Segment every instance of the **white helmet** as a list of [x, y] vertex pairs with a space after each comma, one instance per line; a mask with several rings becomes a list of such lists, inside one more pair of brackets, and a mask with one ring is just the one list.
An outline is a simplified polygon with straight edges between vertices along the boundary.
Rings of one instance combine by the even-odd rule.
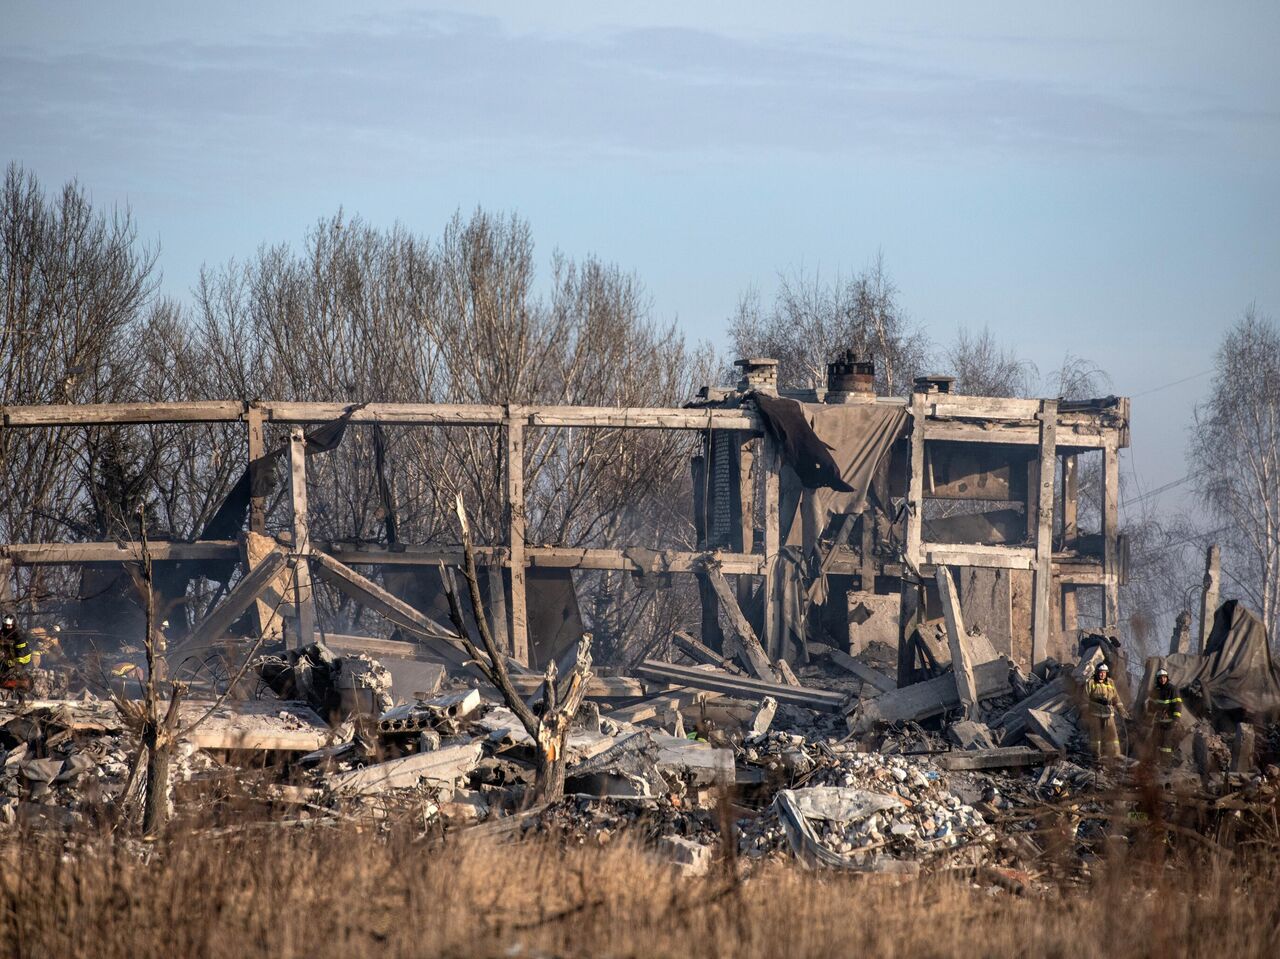
[[1169, 676], [1168, 670], [1162, 667], [1157, 670], [1156, 674], [1156, 678]]
[[16, 621], [14, 615], [7, 613], [3, 615], [3, 626], [12, 626], [16, 625]]
[[1109, 668], [1108, 664], [1104, 661], [1095, 668], [1097, 673], [1109, 672]]

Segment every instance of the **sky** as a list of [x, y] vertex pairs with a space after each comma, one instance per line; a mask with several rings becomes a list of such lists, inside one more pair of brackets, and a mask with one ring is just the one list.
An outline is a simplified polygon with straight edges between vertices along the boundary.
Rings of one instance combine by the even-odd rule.
[[744, 289], [770, 294], [779, 272], [854, 273], [882, 253], [908, 314], [939, 344], [983, 326], [1047, 374], [1070, 352], [1107, 370], [1113, 392], [1132, 397], [1133, 446], [1123, 460], [1133, 504], [1185, 508], [1187, 484], [1138, 499], [1185, 476], [1186, 428], [1208, 388], [1217, 338], [1250, 305], [1280, 318], [1280, 5], [1264, 2], [907, 3], [606, 2], [425, 4], [394, 2], [278, 4], [0, 0], [0, 161], [17, 160], [51, 186], [76, 177], [98, 204], [129, 204], [146, 240], [159, 248], [166, 292], [184, 297], [202, 266], [251, 255], [261, 243], [298, 242], [313, 222], [342, 208], [372, 222], [436, 234], [455, 209], [515, 210], [531, 223], [545, 270], [554, 249], [575, 257], [593, 254], [638, 273], [651, 295], [653, 315], [726, 350], [725, 323]]

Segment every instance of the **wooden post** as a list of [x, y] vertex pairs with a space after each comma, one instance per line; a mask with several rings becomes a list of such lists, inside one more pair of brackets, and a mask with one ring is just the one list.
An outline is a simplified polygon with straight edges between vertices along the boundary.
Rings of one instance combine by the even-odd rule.
[[7, 610], [14, 597], [13, 577], [13, 561], [7, 557], [0, 557], [0, 609]]
[[[730, 652], [725, 645], [725, 637], [719, 622], [719, 605], [714, 591], [704, 571], [699, 567], [694, 574], [698, 585], [700, 609], [700, 634], [702, 645], [728, 656]], [[706, 488], [708, 455], [698, 455], [690, 459], [696, 544], [699, 550], [706, 550], [708, 525]], [[709, 443], [705, 447], [709, 452]]]
[[[751, 433], [739, 433], [739, 467], [738, 471], [741, 513], [740, 518], [741, 540], [740, 553], [750, 553], [754, 552], [755, 528], [755, 489], [756, 477], [754, 469], [755, 461], [755, 437]], [[750, 603], [754, 589], [754, 576], [739, 574], [735, 578], [739, 605], [745, 607]]]
[[[861, 516], [860, 572], [861, 588], [863, 592], [873, 593], [875, 589], [875, 537], [876, 515], [875, 508], [868, 504]], [[845, 542], [837, 542], [836, 548], [845, 546]]]
[[489, 617], [491, 631], [496, 644], [507, 655], [511, 654], [504, 570], [505, 567], [501, 556], [497, 556], [485, 569], [485, 573], [489, 604]]
[[1200, 611], [1200, 627], [1198, 652], [1203, 654], [1207, 647], [1219, 601], [1221, 578], [1221, 563], [1220, 550], [1218, 544], [1212, 544], [1207, 550]]
[[777, 595], [778, 583], [777, 571], [780, 560], [780, 485], [781, 453], [774, 438], [766, 433], [763, 442], [762, 468], [763, 474], [763, 502], [765, 577], [762, 598], [763, 647], [771, 661], [781, 656], [781, 610]]
[[1103, 615], [1104, 628], [1115, 628], [1119, 622], [1119, 457], [1116, 439], [1113, 435], [1103, 448], [1104, 465], [1103, 494], [1104, 586], [1105, 593]]
[[1078, 538], [1079, 476], [1078, 459], [1077, 455], [1065, 455], [1061, 458], [1063, 463], [1062, 526], [1062, 540], [1064, 547], [1069, 548], [1075, 545]]
[[[251, 403], [246, 411], [247, 433], [247, 451], [249, 467], [251, 493], [260, 487], [260, 460], [265, 454], [264, 421], [263, 409], [258, 403]], [[264, 535], [266, 531], [266, 497], [251, 494], [249, 530]]]
[[296, 558], [294, 567], [295, 605], [297, 612], [297, 634], [294, 641], [294, 648], [300, 648], [314, 641], [315, 613], [308, 556], [311, 551], [306, 480], [306, 441], [302, 426], [294, 426], [290, 434], [290, 481], [292, 508], [293, 550]]
[[1057, 400], [1042, 400], [1040, 418], [1039, 467], [1036, 499], [1035, 588], [1031, 665], [1036, 666], [1046, 658], [1052, 630], [1052, 579], [1054, 498], [1055, 474], [1057, 461], [1056, 448]]
[[921, 393], [913, 393], [910, 410], [912, 425], [910, 449], [906, 525], [906, 559], [918, 569], [923, 561], [922, 548], [923, 499], [925, 445], [926, 397]]
[[914, 681], [915, 659], [912, 638], [915, 630], [924, 617], [921, 586], [904, 576], [900, 580], [899, 638], [896, 681], [899, 688], [906, 687]]
[[526, 522], [523, 469], [524, 445], [524, 425], [518, 418], [515, 407], [508, 406], [505, 422], [506, 438], [506, 510], [508, 518], [509, 557], [511, 586], [511, 650], [513, 658], [524, 666], [530, 665], [527, 613], [526, 578]]

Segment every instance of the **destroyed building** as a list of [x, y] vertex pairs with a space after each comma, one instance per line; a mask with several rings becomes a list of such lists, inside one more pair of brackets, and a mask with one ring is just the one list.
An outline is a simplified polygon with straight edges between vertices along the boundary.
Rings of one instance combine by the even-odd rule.
[[[684, 408], [221, 402], [3, 408], [5, 430], [158, 423], [244, 423], [249, 464], [197, 539], [0, 545], [0, 588], [8, 589], [14, 568], [54, 565], [83, 569], [82, 588], [120, 565], [150, 561], [161, 603], [180, 601], [198, 576], [221, 584], [205, 612], [166, 640], [168, 664], [195, 687], [179, 713], [179, 774], [189, 789], [221, 789], [227, 768], [264, 768], [259, 799], [322, 815], [387, 817], [400, 796], [428, 821], [490, 822], [503, 829], [606, 830], [640, 822], [675, 860], [702, 869], [716, 846], [713, 790], [733, 790], [740, 853], [767, 857], [784, 849], [808, 865], [909, 873], [923, 861], [1021, 862], [1038, 854], [1029, 812], [1124, 772], [1092, 769], [1080, 726], [1081, 689], [1104, 661], [1116, 675], [1123, 700], [1140, 710], [1154, 664], [1134, 699], [1116, 632], [1126, 544], [1117, 523], [1119, 451], [1130, 442], [1125, 398], [1072, 401], [956, 396], [947, 377], [921, 377], [909, 397], [875, 396], [872, 363], [848, 353], [831, 363], [826, 389], [781, 393], [773, 359], [743, 359], [736, 389], [707, 388]], [[502, 436], [504, 542], [472, 546], [460, 502], [460, 547], [320, 540], [310, 532], [308, 461], [337, 447], [348, 429], [422, 426], [492, 428]], [[524, 480], [526, 431], [595, 428], [683, 431], [697, 438], [688, 511], [698, 536], [694, 549], [591, 548], [527, 543]], [[0, 705], [0, 810], [45, 808], [61, 796], [74, 815], [88, 814], [92, 795], [125, 806], [136, 801], [137, 775], [124, 780], [128, 725], [119, 699], [138, 693], [129, 666], [92, 693]], [[1183, 773], [1204, 789], [1242, 783], [1269, 749], [1253, 732], [1280, 713], [1280, 679], [1256, 620], [1227, 602], [1197, 652], [1168, 658], [1187, 691]], [[572, 574], [586, 570], [622, 572], [653, 590], [696, 584], [701, 619], [671, 633], [669, 647], [627, 670], [592, 668], [588, 617], [579, 608]], [[316, 612], [319, 583], [379, 616], [380, 635], [334, 633]], [[554, 752], [566, 779], [564, 804], [521, 810], [542, 769], [544, 722], [564, 719]], [[287, 530], [269, 535], [266, 502], [276, 464], [287, 467]], [[1106, 811], [1074, 813], [1086, 852], [1106, 841]], [[449, 587], [455, 568], [468, 578], [470, 620]], [[1024, 813], [1002, 838], [994, 830], [1014, 808]], [[268, 444], [266, 425], [288, 430], [287, 443]], [[1269, 772], [1249, 787], [1275, 791]]]
[[[743, 378], [733, 390], [707, 388], [684, 409], [233, 402], [5, 408], [4, 429], [33, 429], [106, 424], [243, 422], [250, 466], [196, 541], [150, 543], [171, 594], [181, 594], [192, 576], [211, 575], [234, 588], [178, 644], [189, 652], [221, 640], [235, 625], [305, 646], [318, 628], [309, 586], [313, 576], [381, 614], [410, 640], [435, 637], [438, 651], [449, 647], [438, 590], [430, 585], [438, 563], [457, 564], [457, 551], [401, 543], [317, 542], [309, 531], [306, 486], [307, 458], [336, 447], [347, 428], [427, 425], [500, 427], [503, 434], [505, 543], [480, 548], [495, 631], [516, 662], [537, 669], [561, 655], [583, 630], [572, 573], [587, 570], [620, 570], [661, 588], [674, 576], [696, 576], [702, 604], [700, 643], [732, 656], [741, 624], [750, 628], [768, 661], [752, 672], [773, 679], [774, 662], [807, 663], [815, 639], [855, 655], [873, 641], [898, 649], [897, 680], [903, 684], [938, 671], [948, 660], [934, 568], [952, 568], [965, 622], [1024, 671], [1049, 658], [1071, 658], [1079, 625], [1112, 632], [1119, 622], [1119, 588], [1125, 576], [1125, 542], [1118, 526], [1118, 456], [1129, 443], [1128, 401], [1114, 396], [1083, 402], [956, 396], [947, 377], [921, 377], [908, 398], [875, 396], [873, 362], [848, 354], [830, 364], [826, 388], [780, 395], [774, 360], [739, 360]], [[696, 550], [591, 549], [525, 543], [523, 453], [526, 429], [603, 427], [693, 431], [702, 436], [702, 453], [692, 461], [692, 515], [699, 539]], [[80, 565], [87, 595], [100, 595], [86, 579], [140, 554], [137, 543], [0, 544], [0, 590], [8, 590], [12, 566]], [[276, 461], [287, 461], [293, 520], [278, 541], [266, 535], [265, 502]], [[377, 637], [328, 637], [331, 645], [389, 655], [414, 651]], [[291, 428], [289, 443], [267, 449], [264, 428], [269, 423]]]

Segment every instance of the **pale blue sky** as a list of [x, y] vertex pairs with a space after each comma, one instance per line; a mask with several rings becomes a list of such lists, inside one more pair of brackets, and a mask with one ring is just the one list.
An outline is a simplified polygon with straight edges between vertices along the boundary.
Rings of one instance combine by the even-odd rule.
[[249, 254], [263, 241], [297, 240], [312, 221], [342, 206], [373, 221], [435, 233], [455, 208], [515, 209], [530, 220], [542, 252], [594, 253], [635, 270], [648, 285], [657, 317], [678, 319], [690, 334], [723, 343], [724, 321], [744, 287], [770, 288], [779, 269], [858, 270], [881, 249], [909, 311], [939, 343], [983, 323], [1046, 371], [1069, 350], [1097, 361], [1134, 401], [1134, 449], [1126, 464], [1141, 491], [1181, 477], [1185, 426], [1208, 377], [1143, 396], [1143, 392], [1208, 369], [1218, 332], [1254, 300], [1265, 313], [1280, 314], [1280, 56], [1280, 7], [1272, 3], [1082, 3], [1067, 11], [1016, 3], [855, 4], [647, 3], [472, 3], [464, 10], [408, 3], [310, 3], [301, 9], [222, 1], [214, 9], [167, 2], [94, 3], [0, 0], [0, 159], [23, 162], [51, 185], [75, 175], [100, 203], [129, 202], [147, 238], [160, 243], [167, 290], [184, 294], [201, 264]]

